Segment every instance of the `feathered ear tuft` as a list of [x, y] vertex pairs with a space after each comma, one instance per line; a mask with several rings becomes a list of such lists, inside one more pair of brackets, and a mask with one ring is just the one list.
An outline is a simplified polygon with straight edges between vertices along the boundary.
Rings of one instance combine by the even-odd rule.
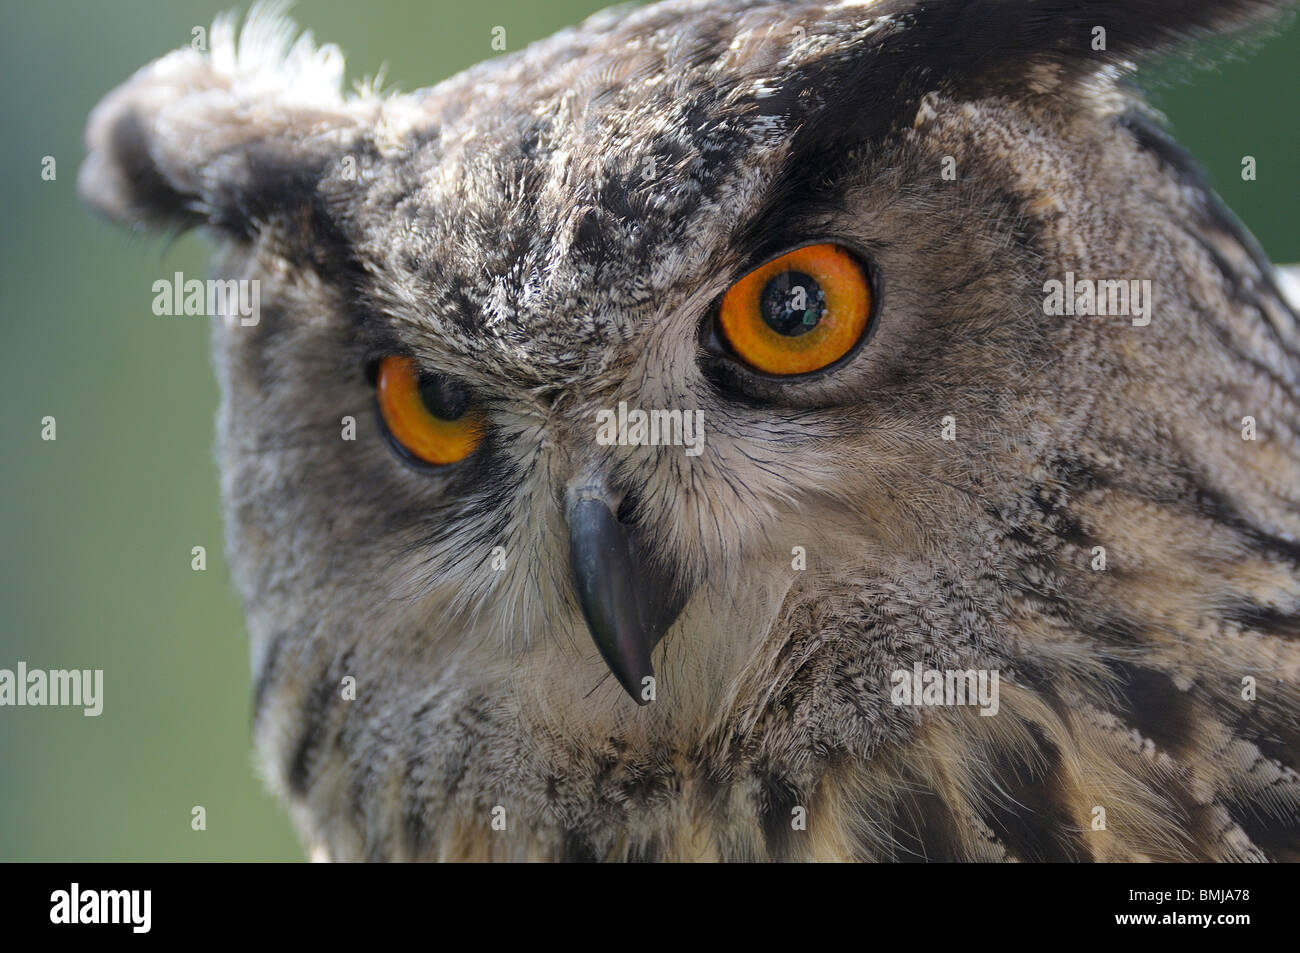
[[372, 96], [345, 97], [340, 93], [344, 69], [342, 52], [332, 45], [315, 47], [309, 33], [298, 37], [282, 3], [258, 3], [237, 35], [234, 16], [218, 17], [210, 32], [210, 53], [184, 47], [148, 65], [104, 98], [91, 114], [86, 131], [88, 155], [79, 173], [78, 191], [85, 202], [111, 218], [138, 227], [185, 227], [207, 223], [246, 238], [265, 220], [311, 192], [334, 158], [357, 147], [383, 102]]
[[[964, 51], [955, 58], [966, 72], [977, 75], [983, 66], [994, 68], [1045, 56], [1078, 63], [1085, 71], [1107, 62], [1126, 65], [1166, 52], [1184, 42], [1232, 33], [1273, 22], [1291, 0], [974, 0], [948, 10], [950, 39], [959, 39]], [[940, 13], [940, 5], [923, 2], [916, 9], [929, 17]]]
[[807, 58], [793, 63], [787, 81], [762, 109], [804, 111], [802, 138], [813, 141], [825, 138], [866, 140], [910, 124], [921, 98], [932, 90], [960, 98], [992, 94], [1019, 95], [1070, 90], [1076, 82], [1104, 74], [1117, 78], [1144, 61], [1196, 39], [1228, 35], [1276, 21], [1291, 0], [941, 0], [881, 0], [875, 3], [846, 4], [806, 31]]

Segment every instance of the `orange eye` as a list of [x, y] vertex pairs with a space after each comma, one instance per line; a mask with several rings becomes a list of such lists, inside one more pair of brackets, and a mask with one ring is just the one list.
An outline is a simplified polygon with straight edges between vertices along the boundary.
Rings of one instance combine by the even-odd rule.
[[835, 244], [818, 244], [796, 249], [756, 269], [732, 285], [721, 301], [718, 319], [721, 331], [734, 353], [755, 370], [774, 375], [798, 375], [826, 368], [849, 353], [862, 337], [869, 324], [872, 307], [872, 291], [866, 269], [849, 251]]
[[471, 407], [463, 389], [445, 378], [420, 375], [413, 358], [401, 356], [387, 356], [380, 362], [376, 382], [377, 400], [383, 422], [391, 438], [400, 449], [420, 463], [438, 465], [455, 463], [467, 457], [481, 443], [483, 419], [480, 413]]

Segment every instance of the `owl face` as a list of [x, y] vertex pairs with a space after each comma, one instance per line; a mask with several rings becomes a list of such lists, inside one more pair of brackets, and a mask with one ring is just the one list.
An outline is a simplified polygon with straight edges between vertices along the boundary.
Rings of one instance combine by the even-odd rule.
[[[673, 49], [678, 28], [670, 13], [594, 24], [623, 55], [575, 50], [572, 38], [550, 41], [513, 64], [489, 65], [416, 98], [385, 103], [404, 125], [385, 151], [368, 137], [335, 145], [318, 170], [305, 233], [258, 225], [257, 244], [292, 264], [295, 289], [275, 290], [261, 326], [221, 332], [217, 343], [233, 376], [256, 375], [258, 409], [229, 407], [223, 457], [262, 469], [287, 432], [303, 433], [279, 471], [309, 482], [295, 497], [336, 500], [347, 515], [346, 539], [331, 533], [339, 513], [287, 511], [278, 485], [253, 523], [273, 540], [319, 527], [288, 559], [324, 559], [338, 576], [311, 582], [313, 592], [388, 593], [405, 624], [478, 651], [526, 677], [533, 653], [565, 650], [573, 669], [562, 692], [614, 701], [619, 688], [602, 684], [601, 656], [635, 702], [650, 700], [651, 651], [682, 613], [673, 680], [715, 694], [775, 625], [775, 613], [811, 551], [820, 572], [862, 560], [865, 548], [922, 557], [935, 542], [925, 506], [961, 506], [947, 483], [967, 481], [940, 435], [945, 418], [1020, 434], [1008, 396], [1029, 388], [1037, 273], [1006, 250], [1023, 243], [1014, 208], [988, 194], [987, 183], [942, 180], [937, 115], [890, 144], [862, 132], [797, 104], [815, 88], [773, 90], [774, 79], [845, 28], [832, 20], [815, 33], [762, 7], [751, 14], [765, 29], [723, 28], [719, 12], [706, 8], [691, 48]], [[411, 381], [455, 391], [477, 421], [473, 449], [433, 465], [406, 447], [420, 441], [373, 407], [385, 359], [409, 357]], [[602, 442], [599, 421], [623, 407], [699, 420], [694, 454], [684, 443]], [[791, 280], [820, 303], [809, 336], [773, 329]], [[262, 274], [260, 261], [239, 258], [228, 274]], [[984, 389], [950, 388], [980, 367]], [[346, 416], [358, 420], [356, 441], [340, 439]], [[231, 469], [233, 493], [250, 483]]]
[[[919, 715], [890, 703], [889, 672], [914, 666], [993, 669], [1026, 687], [1006, 734], [1024, 740], [1037, 685], [1080, 698], [1114, 684], [1097, 639], [1129, 639], [1150, 620], [1090, 564], [1095, 544], [1116, 547], [1145, 572], [1141, 593], [1188, 585], [1199, 594], [1172, 614], [1223, 604], [1228, 570], [1198, 580], [1124, 521], [1175, 499], [1174, 540], [1195, 536], [1192, 482], [1230, 497], [1198, 463], [1229, 445], [1225, 436], [1171, 446], [1150, 396], [1204, 421], [1213, 416], [1187, 377], [1239, 382], [1191, 333], [1226, 294], [1189, 273], [1186, 225], [1237, 240], [1189, 184], [1190, 169], [1117, 80], [1130, 61], [1181, 33], [1236, 24], [1255, 8], [1203, 3], [1165, 21], [1104, 10], [1110, 45], [1096, 48], [1092, 22], [1032, 16], [1018, 4], [668, 3], [599, 15], [582, 26], [412, 95], [338, 95], [342, 59], [259, 14], [236, 44], [229, 21], [213, 28], [213, 56], [179, 51], [138, 73], [92, 115], [82, 191], [96, 206], [131, 222], [209, 224], [222, 239], [221, 277], [261, 282], [258, 323], [217, 320], [214, 339], [222, 390], [219, 448], [233, 562], [253, 630], [260, 745], [322, 838], [344, 844], [335, 800], [350, 797], [359, 830], [390, 830], [361, 792], [392, 784], [428, 813], [469, 773], [481, 798], [512, 785], [547, 789], [531, 810], [595, 818], [583, 760], [608, 739], [639, 757], [645, 791], [672, 786], [674, 758], [735, 774], [723, 749], [780, 775], [780, 791], [815, 790], [828, 751], [859, 761], [916, 736]], [[1127, 314], [1064, 323], [1044, 308], [1044, 287], [1065, 274], [1154, 281], [1166, 306], [1159, 336], [1138, 337]], [[1230, 534], [1198, 538], [1221, 568], [1244, 544]], [[789, 798], [737, 790], [759, 819]], [[653, 841], [659, 802], [649, 793], [637, 836]], [[339, 679], [354, 676], [360, 693], [349, 710], [334, 701]], [[1232, 504], [1265, 523], [1274, 512], [1255, 498]], [[351, 765], [323, 794], [331, 757]], [[1107, 509], [1121, 484], [1129, 506]]]

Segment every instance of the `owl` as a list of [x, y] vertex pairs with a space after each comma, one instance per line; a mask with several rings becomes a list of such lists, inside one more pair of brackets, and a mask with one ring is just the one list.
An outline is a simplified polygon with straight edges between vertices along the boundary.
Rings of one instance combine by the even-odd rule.
[[411, 94], [364, 84], [344, 94], [341, 51], [300, 35], [277, 4], [213, 25], [209, 52], [183, 48], [141, 69], [92, 111], [78, 190], [93, 208], [138, 229], [205, 228], [217, 241], [213, 343], [221, 389], [217, 444], [229, 558], [251, 631], [253, 733], [263, 766], [313, 857], [340, 860], [981, 861], [1296, 860], [1300, 839], [1300, 321], [1276, 271], [1137, 92], [1135, 70], [1205, 35], [1233, 36], [1274, 19], [1281, 4], [1235, 0], [967, 0], [675, 0], [611, 11]]

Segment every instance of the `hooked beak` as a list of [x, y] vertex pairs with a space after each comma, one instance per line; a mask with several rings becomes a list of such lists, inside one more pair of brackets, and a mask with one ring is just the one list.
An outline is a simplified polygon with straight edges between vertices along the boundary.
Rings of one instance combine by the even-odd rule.
[[569, 530], [571, 573], [578, 600], [595, 644], [609, 669], [632, 699], [640, 705], [648, 704], [644, 679], [654, 676], [650, 654], [683, 609], [687, 598], [677, 593], [670, 580], [643, 561], [628, 526], [618, 520], [615, 507], [603, 487], [587, 485], [571, 489], [565, 506]]

